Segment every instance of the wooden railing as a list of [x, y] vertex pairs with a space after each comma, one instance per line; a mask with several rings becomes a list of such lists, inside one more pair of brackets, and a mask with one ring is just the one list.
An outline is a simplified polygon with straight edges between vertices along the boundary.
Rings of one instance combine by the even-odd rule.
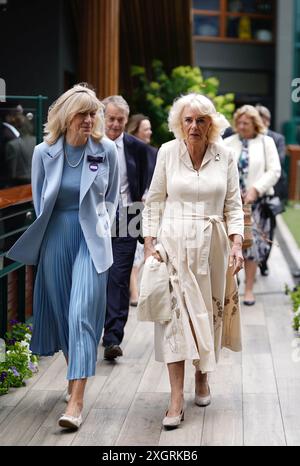
[[16, 319], [23, 322], [29, 319], [32, 314], [32, 305], [33, 289], [34, 271], [33, 267], [11, 261], [4, 256], [7, 251], [34, 220], [35, 216], [32, 202], [31, 189], [30, 185], [0, 190], [0, 337], [4, 335], [8, 327], [9, 320]]
[[295, 200], [300, 201], [300, 145], [287, 145], [287, 153], [289, 157], [289, 200]]

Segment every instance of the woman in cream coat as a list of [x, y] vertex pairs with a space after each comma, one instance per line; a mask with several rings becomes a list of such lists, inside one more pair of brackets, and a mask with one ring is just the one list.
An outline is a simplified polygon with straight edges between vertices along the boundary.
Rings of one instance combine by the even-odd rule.
[[145, 260], [151, 255], [161, 260], [154, 247], [157, 240], [167, 253], [172, 297], [172, 318], [168, 323], [155, 323], [155, 351], [157, 360], [167, 363], [171, 388], [171, 402], [162, 424], [167, 428], [177, 427], [183, 419], [184, 364], [186, 360], [193, 360], [195, 367], [195, 403], [201, 407], [210, 404], [210, 393], [206, 374], [214, 370], [222, 345], [237, 352], [241, 350], [239, 303], [235, 275], [243, 266], [242, 246], [243, 234], [243, 215], [236, 162], [232, 153], [223, 143], [219, 133], [228, 125], [225, 119], [217, 113], [211, 101], [202, 95], [190, 94], [176, 100], [169, 114], [169, 126], [176, 139], [163, 145], [158, 153], [157, 162], [143, 214], [143, 225], [145, 241]]
[[263, 261], [270, 247], [270, 243], [263, 238], [269, 238], [269, 231], [271, 227], [271, 220], [262, 215], [261, 206], [261, 200], [264, 195], [274, 195], [273, 187], [276, 183], [280, 176], [281, 168], [279, 156], [273, 139], [265, 134], [265, 128], [256, 108], [250, 105], [245, 105], [236, 111], [234, 117], [234, 124], [237, 134], [225, 139], [225, 143], [229, 148], [233, 150], [239, 168], [241, 193], [245, 204], [252, 204], [253, 220], [253, 234], [254, 242], [252, 247], [246, 250], [244, 254], [245, 260], [245, 269], [246, 281], [244, 299], [244, 304], [250, 306], [255, 304], [255, 298], [253, 292], [254, 282], [258, 264]]

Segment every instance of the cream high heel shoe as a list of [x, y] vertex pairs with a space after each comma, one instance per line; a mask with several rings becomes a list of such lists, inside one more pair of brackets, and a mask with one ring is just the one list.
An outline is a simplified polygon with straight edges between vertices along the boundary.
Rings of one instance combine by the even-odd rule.
[[195, 392], [195, 403], [197, 406], [204, 407], [208, 406], [211, 402], [211, 395], [209, 386], [208, 385], [209, 394], [205, 396], [203, 396], [197, 395]]
[[163, 427], [167, 428], [165, 429], [170, 429], [177, 428], [184, 419], [184, 404], [179, 415], [177, 416], [168, 416], [168, 410], [162, 422]]

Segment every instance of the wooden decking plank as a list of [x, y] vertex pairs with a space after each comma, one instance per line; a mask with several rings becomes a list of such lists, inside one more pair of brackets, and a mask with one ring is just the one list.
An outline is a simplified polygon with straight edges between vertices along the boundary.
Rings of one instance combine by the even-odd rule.
[[[129, 340], [124, 349], [124, 357], [127, 359], [135, 359], [139, 361], [139, 362], [148, 361], [150, 357], [154, 347], [154, 335], [153, 324], [146, 322], [139, 322], [135, 328]], [[133, 318], [136, 319], [135, 315]]]
[[[200, 446], [203, 428], [204, 414], [205, 410], [195, 405], [194, 400], [194, 393], [185, 393], [185, 420], [181, 423], [180, 427], [174, 430], [168, 430], [162, 429], [158, 445], [161, 446]], [[162, 411], [161, 416], [161, 421], [162, 421], [164, 414]]]
[[157, 445], [160, 438], [162, 426], [161, 422], [168, 404], [168, 395], [160, 393], [137, 393], [130, 408], [124, 424], [116, 443], [116, 445], [125, 445], [129, 446], [138, 445]]
[[67, 373], [67, 364], [61, 352], [59, 355], [49, 367], [47, 371], [42, 375], [34, 386], [34, 390], [48, 390], [61, 391], [65, 389], [67, 385], [66, 375]]
[[89, 413], [82, 427], [73, 440], [72, 445], [77, 446], [101, 446], [114, 445], [118, 437], [127, 415], [128, 409], [92, 409]]
[[278, 396], [270, 393], [266, 394], [259, 393], [257, 394], [244, 394], [243, 399], [244, 427], [244, 444], [247, 446], [282, 446], [286, 445], [285, 435], [282, 420]]
[[23, 399], [14, 409], [2, 424], [0, 434], [0, 445], [27, 445], [31, 440], [37, 431], [48, 416], [57, 401], [57, 395], [55, 391], [39, 390], [30, 390]]
[[238, 399], [236, 393], [234, 398], [232, 395], [214, 395], [212, 404], [205, 408], [205, 412], [202, 441], [201, 446], [238, 446], [243, 445], [243, 417], [242, 394]]
[[285, 377], [277, 379], [279, 395], [280, 402], [286, 436], [287, 441], [287, 445], [292, 446], [300, 446], [300, 405], [299, 401], [300, 385], [300, 378], [295, 378], [291, 377]]
[[133, 360], [122, 358], [119, 362], [115, 364], [110, 376], [107, 379], [93, 406], [96, 409], [129, 409], [136, 391], [144, 372], [145, 368], [145, 364], [140, 364]]
[[[77, 433], [75, 432], [66, 432], [66, 430], [62, 429], [58, 426], [58, 419], [65, 410], [67, 405], [63, 399], [64, 392], [57, 392], [57, 401], [53, 409], [49, 414], [28, 445], [53, 445], [57, 446], [70, 445], [76, 437]], [[82, 415], [84, 422], [90, 411], [106, 380], [106, 377], [101, 376], [97, 370], [96, 375], [88, 380], [86, 390], [84, 407]]]

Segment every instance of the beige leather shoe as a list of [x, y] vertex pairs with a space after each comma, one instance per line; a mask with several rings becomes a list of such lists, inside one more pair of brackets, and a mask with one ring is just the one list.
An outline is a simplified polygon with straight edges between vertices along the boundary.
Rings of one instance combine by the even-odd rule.
[[78, 429], [82, 423], [82, 418], [81, 413], [78, 417], [74, 417], [70, 415], [64, 414], [63, 414], [60, 418], [58, 422], [59, 426], [64, 428], [71, 429]]
[[171, 429], [176, 428], [180, 425], [181, 421], [184, 421], [184, 410], [182, 410], [180, 414], [177, 416], [167, 416], [168, 412], [167, 410], [166, 415], [164, 418], [162, 422], [162, 425], [167, 429]]
[[211, 402], [211, 396], [210, 389], [208, 386], [209, 392], [209, 394], [205, 396], [200, 396], [195, 393], [195, 403], [197, 406], [204, 407], [208, 406]]

